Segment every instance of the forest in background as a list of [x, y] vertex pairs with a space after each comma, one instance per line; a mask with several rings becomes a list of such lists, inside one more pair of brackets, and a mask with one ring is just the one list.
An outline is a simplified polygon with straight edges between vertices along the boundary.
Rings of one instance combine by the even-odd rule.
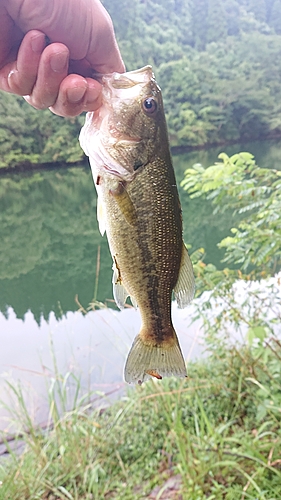
[[[127, 69], [132, 70], [147, 64], [151, 64], [162, 89], [169, 131], [171, 146], [197, 147], [258, 138], [280, 136], [281, 128], [281, 0], [103, 0], [113, 20], [117, 37]], [[0, 168], [26, 162], [38, 163], [51, 162], [78, 162], [84, 157], [78, 142], [79, 131], [84, 121], [84, 115], [70, 120], [52, 115], [49, 110], [37, 111], [30, 107], [21, 97], [0, 93]]]

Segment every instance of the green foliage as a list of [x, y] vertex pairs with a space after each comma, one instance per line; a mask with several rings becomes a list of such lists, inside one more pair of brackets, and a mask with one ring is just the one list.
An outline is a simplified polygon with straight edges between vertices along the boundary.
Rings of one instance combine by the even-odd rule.
[[248, 6], [249, 10], [253, 13], [256, 19], [261, 22], [266, 22], [266, 1], [264, 0], [249, 0]]
[[269, 22], [270, 26], [272, 26], [277, 34], [280, 35], [281, 33], [281, 0], [274, 0], [271, 11], [270, 16]]
[[239, 35], [241, 29], [240, 22], [240, 17], [239, 19], [240, 13], [239, 6], [236, 0], [225, 0], [224, 3], [224, 7], [226, 15], [227, 29], [227, 34], [230, 36], [235, 36]]
[[7, 307], [12, 306], [18, 318], [23, 318], [28, 310], [32, 311], [38, 323], [42, 314], [47, 320], [51, 310], [59, 318], [62, 311], [77, 310], [75, 295], [79, 293], [79, 299], [86, 305], [93, 297], [95, 268], [98, 248], [100, 244], [104, 257], [101, 262], [101, 272], [104, 277], [100, 284], [99, 293], [104, 300], [111, 296], [111, 269], [107, 240], [101, 238], [96, 221], [96, 198], [90, 169], [74, 168], [72, 169], [2, 177], [0, 185], [0, 224], [1, 228], [0, 249], [1, 258], [0, 265], [0, 310], [5, 313]]
[[12, 167], [23, 162], [35, 163], [54, 162], [59, 161], [72, 163], [73, 162], [79, 161], [84, 157], [78, 141], [78, 136], [84, 119], [80, 117], [70, 119], [66, 119], [53, 115], [49, 110], [41, 111], [37, 111], [25, 102], [23, 98], [2, 92], [0, 92], [0, 167], [7, 166]]
[[[223, 0], [104, 0], [104, 4], [112, 17], [121, 51], [128, 71], [151, 63], [162, 90], [168, 121], [171, 145], [195, 146], [279, 135], [281, 131], [280, 109], [281, 91], [279, 83], [281, 78], [281, 18], [281, 0]], [[33, 109], [20, 97], [0, 93], [0, 166], [13, 166], [18, 163], [30, 162], [35, 163], [64, 161], [72, 163], [84, 158], [77, 139], [84, 117], [67, 120], [51, 114], [49, 110], [39, 111]]]
[[[187, 145], [191, 146], [280, 134], [280, 86], [275, 84], [280, 81], [280, 70], [281, 38], [276, 35], [268, 36], [271, 30], [267, 24], [261, 20], [261, 7], [257, 8], [257, 18], [247, 3], [234, 0], [200, 0], [176, 2], [171, 0], [162, 2], [134, 0], [131, 4], [105, 1], [105, 4], [112, 16], [124, 59], [129, 70], [148, 63], [152, 64], [163, 92], [165, 108], [167, 114], [171, 145]], [[124, 19], [128, 19], [127, 29], [123, 29]]]
[[[172, 61], [161, 65], [156, 73], [161, 85], [162, 85], [171, 143], [173, 145], [185, 144], [194, 145], [242, 139], [280, 133], [281, 125], [279, 106], [275, 96], [281, 92], [275, 82], [280, 81], [281, 61], [281, 38], [257, 35], [244, 35], [239, 41], [229, 37], [224, 44], [209, 44], [205, 52], [199, 53], [189, 49], [188, 56], [176, 61]], [[274, 54], [273, 60], [269, 54]], [[259, 45], [259, 52], [255, 49]]]
[[[223, 153], [219, 155], [221, 161], [205, 169], [199, 164], [187, 169], [182, 183], [191, 198], [204, 198], [212, 202], [214, 214], [218, 217], [231, 210], [235, 217], [239, 216], [237, 227], [232, 228], [232, 236], [223, 239], [218, 246], [226, 250], [224, 261], [231, 266], [220, 271], [212, 264], [204, 264], [204, 249], [199, 249], [192, 254], [194, 265], [198, 295], [207, 290], [195, 305], [198, 314], [193, 318], [203, 320], [203, 328], [209, 349], [221, 360], [224, 356], [231, 356], [232, 349], [241, 356], [242, 366], [238, 366], [235, 362], [225, 369], [241, 375], [241, 383], [253, 384], [256, 389], [252, 403], [244, 409], [247, 422], [253, 409], [258, 423], [254, 428], [266, 429], [270, 433], [275, 428], [276, 418], [280, 413], [280, 388], [274, 382], [280, 379], [280, 364], [281, 284], [281, 276], [275, 274], [281, 268], [281, 218], [280, 214], [281, 172], [258, 167], [250, 153], [240, 153], [230, 157]], [[247, 486], [255, 488], [255, 493], [245, 487], [243, 491], [248, 491], [250, 498], [273, 499], [278, 498], [279, 492], [274, 493], [266, 487], [258, 472], [253, 483], [248, 476]], [[254, 360], [250, 373], [244, 378], [243, 371], [247, 364], [248, 354]], [[228, 487], [226, 496], [221, 498], [240, 498], [236, 486], [233, 491]], [[243, 396], [236, 404], [243, 405], [248, 388], [243, 391], [239, 382]], [[246, 358], [240, 349], [236, 351], [238, 344], [246, 345]], [[259, 372], [258, 362], [264, 363], [265, 373]], [[268, 374], [272, 382], [271, 389], [267, 386], [266, 379]], [[274, 418], [267, 426], [265, 422], [269, 414]], [[241, 435], [242, 440], [245, 436], [245, 428]], [[233, 463], [234, 469], [238, 466]]]
[[[241, 498], [271, 500], [281, 498], [280, 449], [281, 444], [280, 407], [281, 403], [280, 368], [281, 345], [276, 343], [266, 350], [266, 360], [255, 355], [248, 349], [222, 351], [218, 348], [205, 362], [189, 363], [189, 380], [181, 382], [175, 380], [151, 381], [131, 391], [120, 401], [108, 408], [103, 398], [99, 403], [103, 410], [92, 410], [91, 399], [98, 398], [96, 394], [81, 396], [79, 377], [69, 373], [64, 376], [56, 371], [50, 383], [49, 398], [50, 411], [48, 427], [42, 430], [34, 425], [25, 404], [22, 389], [9, 384], [9, 389], [17, 401], [17, 409], [12, 416], [18, 432], [18, 439], [26, 444], [21, 457], [12, 451], [3, 434], [4, 442], [10, 452], [10, 459], [0, 464], [0, 498], [4, 500], [22, 500], [55, 498], [59, 500], [97, 500], [103, 498], [137, 500], [160, 497], [160, 490], [168, 492], [169, 498], [176, 498], [180, 495], [185, 500], [234, 500]], [[58, 408], [65, 408], [61, 416]], [[69, 397], [70, 387], [73, 397]], [[170, 490], [171, 480], [174, 487]]]
[[224, 8], [224, 4], [222, 0], [208, 0], [208, 15], [207, 20], [208, 18], [207, 37], [207, 43], [214, 42], [222, 42], [226, 38], [227, 32], [226, 13]]
[[213, 202], [215, 214], [222, 214], [227, 210], [231, 210], [234, 215], [239, 215], [240, 220], [237, 226], [231, 229], [232, 235], [225, 238], [219, 243], [219, 247], [225, 249], [224, 262], [239, 265], [242, 271], [251, 271], [252, 277], [258, 278], [275, 274], [281, 267], [281, 172], [276, 170], [258, 167], [250, 153], [244, 153], [236, 154], [229, 158], [225, 153], [219, 154], [220, 162], [206, 169], [199, 165], [187, 170], [182, 185], [192, 197], [205, 197]]
[[194, 46], [196, 50], [204, 50], [206, 46], [207, 39], [206, 35], [208, 26], [207, 20], [208, 6], [208, 0], [193, 0], [191, 5], [192, 23], [193, 46]]

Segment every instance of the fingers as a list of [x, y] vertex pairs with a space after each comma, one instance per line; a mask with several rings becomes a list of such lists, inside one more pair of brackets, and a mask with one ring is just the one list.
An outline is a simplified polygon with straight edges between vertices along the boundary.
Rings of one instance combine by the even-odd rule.
[[0, 89], [20, 95], [31, 92], [36, 79], [37, 70], [41, 55], [45, 45], [45, 35], [41, 32], [36, 30], [32, 30], [20, 41], [20, 39], [16, 45], [15, 40], [11, 45], [11, 49], [5, 61], [4, 57], [0, 73]]
[[67, 75], [68, 71], [69, 52], [66, 46], [58, 43], [54, 43], [45, 48], [41, 55], [37, 71], [37, 77], [33, 86], [31, 92], [27, 92], [28, 96], [26, 99], [31, 105], [37, 109], [44, 109], [53, 105], [56, 101], [59, 93], [59, 89], [62, 82]]
[[[19, 49], [16, 61], [8, 63], [0, 72], [0, 88], [9, 92], [23, 96], [27, 102], [37, 109], [43, 109], [50, 108], [52, 112], [61, 116], [76, 116], [85, 111], [95, 111], [101, 104], [101, 85], [96, 81], [90, 78], [85, 78], [77, 74], [68, 74], [69, 68], [69, 52], [67, 47], [60, 43], [54, 43], [46, 47], [46, 39], [43, 33], [33, 29], [25, 35]], [[85, 74], [90, 71], [87, 62], [71, 62], [71, 71], [76, 70]]]
[[[14, 2], [6, 0], [4, 8], [0, 6], [0, 14], [4, 12], [0, 24], [4, 22], [4, 28], [0, 30], [0, 41], [4, 40], [9, 49], [2, 51], [0, 43], [0, 89], [23, 96], [36, 109], [50, 108], [53, 113], [63, 116], [75, 116], [84, 111], [95, 111], [101, 104], [101, 85], [90, 77], [94, 70], [100, 73], [106, 73], [116, 71], [123, 72], [125, 68], [116, 41], [111, 19], [99, 0], [92, 0], [87, 7], [80, 6], [78, 0], [69, 0], [56, 3], [56, 7], [60, 6], [56, 16], [50, 16], [46, 10], [54, 11], [54, 5], [50, 2], [35, 3], [38, 8], [31, 11], [27, 2], [22, 2], [21, 10], [13, 11]], [[45, 35], [51, 40], [56, 42], [47, 45]], [[39, 29], [27, 31], [35, 26]], [[71, 12], [71, 16], [65, 14]]]
[[56, 114], [62, 116], [76, 116], [80, 114], [84, 111], [94, 111], [100, 107], [101, 103], [101, 85], [95, 80], [88, 78], [84, 78], [78, 75], [70, 74], [61, 83], [56, 101], [50, 108], [51, 111]]
[[20, 95], [23, 95], [31, 93], [36, 82], [38, 69], [42, 53], [46, 45], [45, 36], [41, 31], [31, 30], [24, 38], [21, 44], [15, 61], [6, 66], [7, 80], [7, 85], [10, 92]]
[[65, 45], [60, 43], [55, 43], [46, 47], [46, 42], [45, 35], [41, 32], [36, 30], [32, 30], [25, 35], [19, 48], [15, 61], [10, 62], [3, 67], [0, 72], [0, 88], [9, 92], [23, 96], [28, 94], [27, 101], [34, 107], [38, 109], [44, 109], [53, 105], [56, 101], [58, 97], [60, 84], [67, 75], [68, 71], [69, 51]]

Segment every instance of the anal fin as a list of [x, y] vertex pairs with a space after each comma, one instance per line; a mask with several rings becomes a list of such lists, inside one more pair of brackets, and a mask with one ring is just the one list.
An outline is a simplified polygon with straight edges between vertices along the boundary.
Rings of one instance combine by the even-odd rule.
[[180, 269], [179, 273], [178, 280], [174, 289], [174, 292], [177, 303], [180, 308], [186, 307], [194, 297], [195, 287], [195, 283], [193, 269], [191, 261], [184, 243], [183, 244], [182, 249], [182, 253]]
[[98, 194], [97, 201], [97, 218], [99, 226], [99, 229], [102, 236], [104, 235], [106, 228], [106, 220], [105, 211], [99, 195]]
[[112, 265], [113, 273], [112, 281], [113, 287], [113, 293], [114, 299], [116, 303], [120, 310], [124, 309], [126, 301], [126, 300], [129, 295], [122, 283], [120, 272], [116, 259], [115, 255], [114, 257], [113, 266]]
[[113, 256], [113, 267], [112, 265], [113, 273], [112, 281], [113, 287], [113, 293], [114, 299], [116, 303], [120, 310], [124, 309], [127, 298], [128, 297], [130, 297], [132, 304], [135, 309], [138, 307], [135, 298], [128, 293], [122, 282], [121, 274], [117, 261], [116, 256]]

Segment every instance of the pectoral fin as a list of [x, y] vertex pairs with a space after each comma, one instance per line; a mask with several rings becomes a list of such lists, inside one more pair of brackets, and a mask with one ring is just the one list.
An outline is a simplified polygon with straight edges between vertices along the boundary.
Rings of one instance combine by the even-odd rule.
[[125, 185], [120, 181], [116, 189], [110, 191], [116, 201], [117, 204], [127, 223], [134, 226], [137, 222], [137, 214], [133, 203], [126, 189]]
[[191, 261], [186, 248], [183, 243], [181, 262], [178, 280], [174, 289], [175, 297], [179, 307], [183, 308], [187, 306], [193, 298], [195, 289], [195, 283], [193, 269]]

